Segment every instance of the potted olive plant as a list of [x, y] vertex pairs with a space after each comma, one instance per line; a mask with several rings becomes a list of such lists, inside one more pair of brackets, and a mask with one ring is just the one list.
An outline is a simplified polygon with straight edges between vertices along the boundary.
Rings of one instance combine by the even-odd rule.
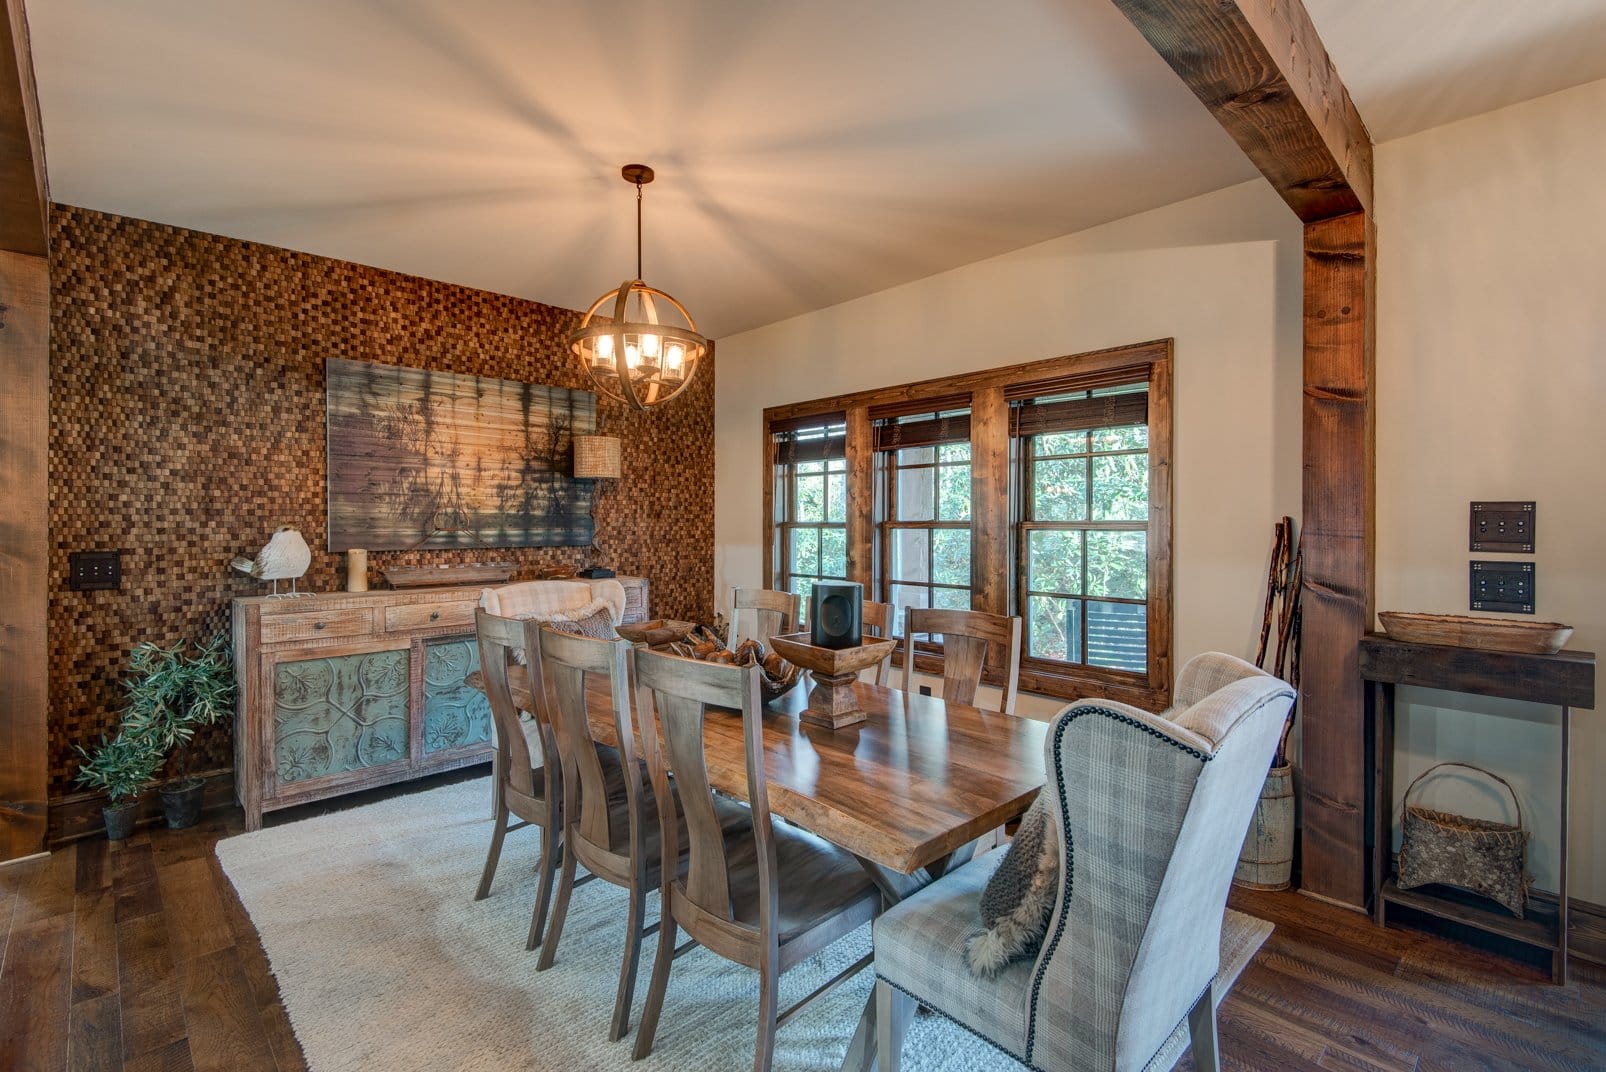
[[73, 746], [85, 760], [75, 778], [83, 786], [106, 793], [108, 801], [103, 807], [103, 815], [109, 840], [122, 840], [132, 832], [138, 813], [138, 795], [155, 774], [163, 757], [150, 741], [122, 727], [116, 736], [109, 739], [103, 735], [99, 746], [91, 753], [78, 746]]
[[131, 676], [127, 682], [128, 704], [124, 717], [125, 731], [148, 741], [158, 757], [172, 754], [173, 776], [160, 788], [168, 827], [175, 830], [193, 825], [199, 819], [203, 781], [190, 773], [190, 747], [197, 729], [216, 723], [234, 709], [235, 683], [228, 637], [220, 634], [203, 644], [190, 645], [186, 640], [167, 648], [148, 642], [137, 645], [130, 657]]

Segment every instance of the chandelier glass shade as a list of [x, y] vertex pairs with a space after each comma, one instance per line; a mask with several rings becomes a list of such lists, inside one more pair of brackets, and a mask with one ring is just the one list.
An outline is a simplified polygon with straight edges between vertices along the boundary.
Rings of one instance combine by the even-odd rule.
[[644, 165], [627, 165], [622, 171], [623, 178], [637, 186], [637, 276], [599, 297], [587, 310], [578, 329], [569, 336], [569, 347], [601, 393], [641, 411], [678, 397], [691, 383], [710, 349], [709, 340], [699, 334], [690, 312], [677, 299], [641, 280], [641, 186], [652, 181], [653, 171]]

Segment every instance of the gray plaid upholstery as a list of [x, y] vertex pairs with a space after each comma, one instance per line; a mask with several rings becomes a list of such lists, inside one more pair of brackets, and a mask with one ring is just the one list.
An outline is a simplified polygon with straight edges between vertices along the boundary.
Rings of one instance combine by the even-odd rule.
[[1041, 953], [1022, 986], [1018, 963], [990, 983], [971, 978], [963, 963], [963, 939], [977, 928], [976, 899], [994, 864], [986, 857], [937, 882], [882, 917], [875, 930], [877, 974], [1039, 1069], [1137, 1072], [1176, 1053], [1190, 1007], [1214, 980], [1219, 1000], [1269, 929], [1239, 924], [1222, 933], [1227, 890], [1254, 803], [1294, 696], [1288, 685], [1231, 656], [1213, 653], [1190, 660], [1178, 681], [1178, 707], [1160, 716], [1108, 701], [1080, 701], [1059, 712], [1045, 741], [1046, 794], [1065, 849], [1061, 890]]
[[981, 980], [972, 975], [965, 963], [965, 941], [981, 929], [978, 913], [980, 894], [1008, 849], [998, 847], [884, 912], [873, 925], [876, 974], [1020, 1059], [1025, 1054], [1026, 992], [1033, 966], [1030, 960], [1015, 961], [990, 980]]

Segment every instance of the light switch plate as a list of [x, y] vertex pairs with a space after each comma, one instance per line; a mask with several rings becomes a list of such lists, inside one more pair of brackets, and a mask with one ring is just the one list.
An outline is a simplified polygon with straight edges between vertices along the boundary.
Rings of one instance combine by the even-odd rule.
[[1470, 605], [1472, 610], [1533, 614], [1535, 610], [1535, 567], [1532, 562], [1470, 561]]
[[1487, 553], [1533, 554], [1535, 549], [1536, 504], [1532, 501], [1473, 501], [1470, 508], [1470, 528], [1469, 551]]
[[69, 554], [69, 588], [76, 591], [95, 590], [119, 590], [121, 580], [120, 551], [107, 551], [89, 551], [73, 552]]

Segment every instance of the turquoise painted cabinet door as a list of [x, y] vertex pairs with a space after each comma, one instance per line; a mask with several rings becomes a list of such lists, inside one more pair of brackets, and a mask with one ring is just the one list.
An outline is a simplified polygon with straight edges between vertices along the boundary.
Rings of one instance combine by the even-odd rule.
[[407, 760], [409, 753], [409, 653], [406, 649], [283, 662], [274, 667], [274, 747], [277, 783], [285, 785]]
[[426, 754], [441, 752], [487, 742], [491, 740], [492, 716], [485, 693], [464, 684], [464, 677], [480, 668], [478, 644], [472, 638], [425, 642], [423, 748]]

